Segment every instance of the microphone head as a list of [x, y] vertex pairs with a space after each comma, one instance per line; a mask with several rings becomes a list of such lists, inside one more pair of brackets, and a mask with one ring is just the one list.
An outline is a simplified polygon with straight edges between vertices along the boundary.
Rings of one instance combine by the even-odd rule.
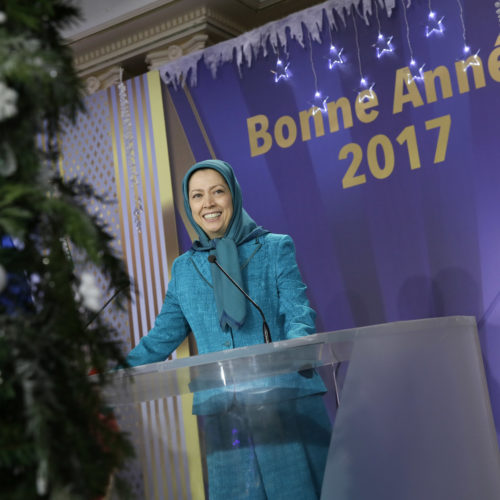
[[216, 256], [214, 255], [209, 255], [208, 257], [208, 261], [211, 263], [215, 263], [216, 261]]

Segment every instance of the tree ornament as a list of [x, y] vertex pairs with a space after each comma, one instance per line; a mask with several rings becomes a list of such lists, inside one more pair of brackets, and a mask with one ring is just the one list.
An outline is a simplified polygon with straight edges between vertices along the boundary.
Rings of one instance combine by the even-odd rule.
[[2, 143], [0, 146], [0, 176], [7, 177], [13, 174], [17, 169], [17, 163], [15, 155], [12, 149], [8, 143]]
[[17, 99], [18, 95], [16, 91], [8, 87], [4, 82], [0, 81], [0, 121], [3, 121], [16, 115], [17, 113]]
[[101, 292], [98, 286], [94, 275], [88, 272], [84, 272], [81, 277], [81, 282], [79, 287], [78, 292], [81, 296], [83, 300], [83, 305], [88, 309], [93, 312], [98, 312], [101, 307]]

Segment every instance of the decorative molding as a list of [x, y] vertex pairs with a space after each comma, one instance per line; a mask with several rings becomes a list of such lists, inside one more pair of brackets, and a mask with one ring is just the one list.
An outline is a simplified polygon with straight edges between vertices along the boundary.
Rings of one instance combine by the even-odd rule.
[[[206, 44], [199, 47], [203, 49], [212, 37], [214, 43], [234, 37], [240, 34], [244, 29], [213, 10], [201, 7], [177, 17], [134, 31], [127, 30], [128, 35], [113, 39], [112, 32], [107, 39], [107, 43], [103, 44], [83, 53], [79, 53], [79, 42], [74, 42], [70, 44], [75, 54], [74, 60], [76, 69], [82, 77], [89, 77], [95, 73], [115, 64], [122, 65], [123, 61], [144, 54], [162, 50], [168, 50], [168, 46], [180, 41], [184, 45], [186, 40], [201, 34], [207, 35]], [[199, 38], [195, 43], [199, 44]]]
[[88, 77], [84, 80], [85, 89], [87, 94], [89, 95], [101, 90], [105, 89], [111, 86], [119, 83], [122, 76], [123, 69], [119, 66], [113, 66], [105, 71], [97, 74], [92, 75]]
[[155, 70], [167, 63], [171, 62], [183, 56], [196, 51], [204, 49], [207, 45], [207, 41], [209, 40], [209, 36], [205, 34], [197, 34], [190, 38], [187, 42], [178, 45], [174, 44], [170, 45], [166, 48], [165, 48], [150, 52], [145, 56], [145, 60], [148, 66], [148, 70]]

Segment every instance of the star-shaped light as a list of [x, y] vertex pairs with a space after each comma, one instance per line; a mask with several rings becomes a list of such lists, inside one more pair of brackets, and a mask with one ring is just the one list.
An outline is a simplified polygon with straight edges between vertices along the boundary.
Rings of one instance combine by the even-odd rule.
[[343, 48], [337, 49], [334, 45], [330, 45], [330, 56], [328, 60], [328, 66], [330, 70], [333, 69], [334, 66], [338, 64], [339, 65], [344, 63], [344, 59], [342, 56]]
[[[469, 57], [467, 63], [464, 67], [464, 71], [466, 71], [467, 70], [469, 66], [479, 66], [481, 65], [481, 61], [478, 56], [479, 52], [479, 49], [473, 56]], [[464, 48], [464, 54], [466, 55], [470, 54], [471, 50], [469, 46], [465, 45]]]
[[424, 79], [424, 74], [423, 69], [425, 65], [425, 63], [423, 64], [419, 67], [417, 63], [414, 59], [411, 59], [410, 64], [410, 71], [407, 76], [408, 76], [408, 84], [415, 80], [418, 81], [423, 81]]
[[376, 48], [377, 59], [386, 53], [390, 53], [394, 51], [394, 48], [391, 42], [394, 36], [385, 37], [382, 33], [379, 32], [376, 43], [372, 45]]
[[282, 79], [287, 80], [291, 75], [291, 74], [288, 69], [290, 63], [288, 61], [286, 64], [279, 58], [278, 57], [276, 64], [276, 69], [270, 71], [275, 75], [274, 78], [275, 83]]
[[358, 102], [362, 102], [369, 101], [375, 98], [375, 94], [373, 90], [375, 83], [372, 83], [370, 86], [368, 82], [363, 76], [360, 81], [360, 87], [357, 91], [358, 95]]
[[313, 115], [317, 113], [318, 112], [327, 112], [327, 104], [328, 96], [324, 97], [322, 95], [320, 91], [316, 91], [313, 98], [313, 101], [311, 102], [312, 106], [312, 111]]
[[444, 32], [444, 27], [442, 23], [444, 16], [439, 19], [434, 11], [430, 11], [428, 17], [428, 22], [426, 26], [426, 37], [428, 37], [434, 33], [441, 34]]

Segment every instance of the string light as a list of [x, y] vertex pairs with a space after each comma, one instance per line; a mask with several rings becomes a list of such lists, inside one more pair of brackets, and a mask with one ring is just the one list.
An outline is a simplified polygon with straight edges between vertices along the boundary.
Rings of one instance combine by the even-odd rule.
[[425, 63], [419, 67], [416, 60], [415, 60], [410, 38], [410, 28], [407, 16], [407, 7], [405, 1], [406, 0], [402, 0], [404, 17], [406, 28], [406, 35], [408, 46], [410, 53], [410, 58], [408, 78], [408, 85], [415, 80], [424, 80], [424, 75], [423, 70]]
[[375, 98], [375, 93], [372, 88], [376, 85], [373, 82], [369, 87], [367, 82], [363, 79], [364, 83], [365, 84], [362, 83], [362, 87], [358, 96], [358, 102], [360, 102], [369, 101]]
[[342, 56], [343, 48], [337, 49], [334, 45], [330, 45], [330, 56], [328, 62], [328, 66], [331, 71], [333, 69], [335, 65], [339, 64], [344, 64], [344, 59]]
[[394, 48], [391, 42], [392, 42], [393, 36], [385, 36], [381, 31], [381, 26], [379, 17], [378, 12], [378, 6], [375, 0], [375, 12], [378, 28], [378, 34], [376, 42], [373, 45], [374, 48], [375, 46], [377, 58], [381, 58], [384, 54], [393, 52]]
[[[369, 81], [363, 73], [358, 29], [356, 19], [356, 9], [352, 6], [352, 14], [360, 82], [357, 90], [359, 103], [376, 98], [374, 90], [375, 83]], [[419, 64], [415, 58], [410, 38], [410, 27], [407, 15], [407, 7], [406, 0], [402, 0], [404, 19], [406, 27], [406, 35], [410, 56], [407, 78], [408, 85], [414, 81], [425, 81], [424, 69], [426, 64]], [[311, 102], [313, 115], [319, 112], [328, 112], [327, 106], [328, 96], [324, 96], [318, 88], [317, 76], [313, 59], [312, 41], [311, 34], [308, 32], [309, 42], [309, 52], [311, 67], [314, 79], [314, 94]], [[375, 11], [378, 27], [377, 41], [373, 45], [376, 50], [378, 60], [385, 54], [394, 52], [393, 37], [382, 34], [377, 2], [375, 2]], [[463, 53], [468, 59], [463, 65], [464, 72], [471, 66], [480, 66], [479, 50], [472, 55], [471, 47], [467, 44], [466, 29], [464, 19], [463, 7], [460, 0], [456, 0], [459, 8], [464, 42]], [[426, 37], [436, 34], [443, 34], [445, 29], [443, 23], [444, 16], [440, 16], [432, 9], [431, 0], [427, 3], [429, 8], [428, 21], [425, 28]], [[328, 62], [328, 69], [332, 70], [340, 65], [344, 65], [346, 61], [343, 47], [339, 47], [334, 44], [331, 27], [329, 24], [330, 34], [330, 42]], [[274, 81], [287, 80], [292, 76], [289, 70], [290, 62], [282, 60], [275, 48], [275, 53], [277, 57], [276, 69], [271, 71], [274, 75]], [[500, 0], [495, 3], [500, 18]]]
[[355, 34], [355, 40], [357, 52], [358, 65], [360, 77], [360, 86], [357, 90], [358, 96], [358, 101], [361, 102], [368, 100], [372, 100], [375, 96], [375, 94], [373, 91], [374, 83], [370, 84], [366, 78], [363, 75], [359, 43], [357, 25], [355, 15], [354, 7], [352, 7], [353, 13], [352, 15]]
[[314, 80], [315, 91], [312, 102], [312, 113], [313, 115], [319, 112], [327, 112], [327, 104], [328, 96], [323, 97], [322, 93], [318, 90], [317, 83], [317, 77], [315, 69], [313, 60], [312, 47], [312, 39], [310, 33], [308, 33], [309, 39], [309, 51], [311, 66], [313, 74]]
[[442, 22], [445, 16], [439, 17], [436, 12], [432, 10], [431, 0], [429, 0], [428, 4], [429, 6], [429, 10], [428, 19], [425, 32], [427, 38], [433, 34], [433, 33], [440, 34], [444, 33], [444, 27]]
[[276, 64], [276, 69], [270, 71], [275, 74], [274, 79], [275, 83], [276, 83], [283, 79], [286, 80], [290, 79], [291, 74], [288, 68], [290, 64], [288, 61], [285, 65], [285, 63], [279, 58], [278, 57]]
[[317, 90], [314, 95], [312, 103], [312, 111], [313, 115], [317, 113], [318, 112], [326, 113], [328, 111], [327, 107], [327, 103], [328, 97], [329, 96], [323, 97], [321, 92]]
[[410, 62], [410, 71], [407, 76], [408, 76], [408, 84], [415, 80], [418, 81], [423, 81], [425, 78], [424, 71], [425, 63], [420, 66], [419, 67], [417, 63], [413, 58]]
[[378, 33], [377, 42], [373, 45], [376, 49], [377, 58], [381, 58], [385, 53], [391, 53], [395, 50], [391, 42], [394, 36], [385, 37], [382, 33]]
[[274, 51], [277, 58], [275, 70], [270, 70], [274, 75], [274, 82], [277, 83], [281, 80], [287, 80], [291, 77], [291, 73], [288, 68], [290, 64], [288, 61], [284, 62], [280, 57], [277, 49], [273, 47]]
[[479, 57], [478, 58], [479, 51], [479, 49], [473, 56], [468, 58], [467, 62], [464, 66], [464, 71], [466, 71], [467, 70], [469, 66], [479, 66], [481, 65], [481, 61]]
[[[462, 32], [464, 43], [463, 53], [465, 56], [469, 56], [471, 52], [471, 49], [467, 42], [466, 32], [466, 28], [463, 13], [463, 8], [460, 0], [456, 0], [459, 7], [459, 13], [462, 26]], [[463, 66], [464, 73], [468, 68], [470, 66], [480, 66], [481, 62], [478, 56], [479, 50], [472, 56], [468, 58], [467, 64]]]
[[330, 39], [330, 54], [328, 60], [328, 67], [331, 71], [336, 65], [342, 65], [345, 61], [344, 57], [342, 56], [343, 48], [338, 48], [334, 45], [331, 27], [332, 26], [328, 25], [329, 29]]

